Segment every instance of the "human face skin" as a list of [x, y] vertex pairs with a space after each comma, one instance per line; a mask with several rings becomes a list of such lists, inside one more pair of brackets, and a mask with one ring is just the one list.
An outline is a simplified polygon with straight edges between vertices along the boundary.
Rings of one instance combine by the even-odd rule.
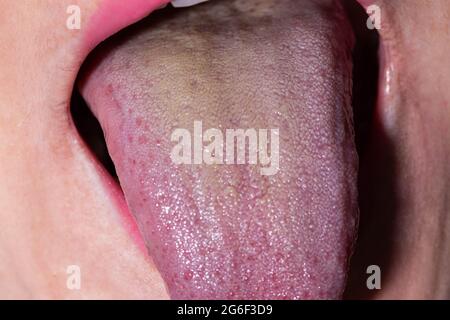
[[[161, 5], [163, 1], [128, 1], [127, 8], [114, 8], [113, 1], [8, 1], [0, 1], [2, 45], [0, 49], [1, 90], [0, 95], [0, 179], [0, 218], [2, 222], [0, 237], [0, 298], [120, 298], [165, 299], [169, 297], [160, 273], [148, 255], [119, 189], [90, 153], [71, 122], [69, 106], [73, 87], [83, 61], [100, 41], [142, 18]], [[361, 163], [360, 176], [366, 189], [361, 190], [361, 227], [351, 270], [346, 295], [353, 298], [420, 298], [449, 299], [450, 235], [448, 169], [450, 119], [449, 108], [450, 95], [446, 87], [450, 84], [448, 46], [450, 3], [445, 0], [379, 1], [374, 3], [380, 6], [382, 14], [381, 42], [382, 62], [379, 93], [371, 137]], [[382, 290], [369, 292], [365, 288], [365, 267], [378, 263], [383, 273]], [[65, 28], [66, 8], [74, 3], [80, 6], [85, 26], [76, 31]], [[68, 290], [66, 269], [68, 265], [79, 265], [82, 273], [82, 290]], [[373, 2], [361, 1], [366, 6]]]

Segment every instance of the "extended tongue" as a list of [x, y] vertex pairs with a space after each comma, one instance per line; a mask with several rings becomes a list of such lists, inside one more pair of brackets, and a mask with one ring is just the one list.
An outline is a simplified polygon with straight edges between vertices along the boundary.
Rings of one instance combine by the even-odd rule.
[[[336, 1], [243, 1], [215, 0], [204, 5], [176, 12], [172, 10], [157, 13], [110, 40], [99, 49], [86, 67], [80, 86], [82, 93], [101, 123], [129, 207], [136, 219], [148, 249], [162, 274], [172, 298], [265, 299], [340, 298], [345, 286], [347, 268], [355, 236], [357, 217], [356, 185], [357, 159], [353, 138], [351, 99], [351, 61], [352, 33], [341, 8]], [[228, 147], [227, 129], [243, 129], [256, 134], [256, 146], [264, 146], [251, 162], [249, 142], [245, 164], [232, 164], [243, 147]], [[184, 159], [198, 164], [178, 164]], [[183, 150], [181, 142], [193, 144]], [[267, 149], [268, 153], [265, 158], [261, 152]], [[279, 165], [275, 162], [279, 150]]]

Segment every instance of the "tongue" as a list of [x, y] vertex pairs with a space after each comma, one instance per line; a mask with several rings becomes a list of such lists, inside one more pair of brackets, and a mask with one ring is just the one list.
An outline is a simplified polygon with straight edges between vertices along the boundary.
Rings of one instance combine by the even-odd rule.
[[[82, 93], [102, 125], [127, 203], [136, 220], [149, 252], [162, 274], [171, 297], [177, 299], [275, 299], [340, 298], [345, 286], [347, 269], [355, 236], [357, 217], [356, 187], [357, 157], [354, 146], [351, 101], [351, 62], [352, 32], [339, 5], [333, 1], [305, 1], [300, 4], [291, 0], [214, 1], [184, 10], [159, 12], [106, 42], [86, 65], [80, 86]], [[238, 140], [227, 139], [226, 129], [251, 129], [259, 135], [257, 161], [251, 161], [251, 143], [239, 146]], [[246, 158], [237, 165], [237, 157], [244, 146]], [[178, 154], [185, 162], [174, 162], [174, 154]], [[205, 148], [215, 142], [216, 149]], [[174, 132], [184, 132], [180, 138]]]

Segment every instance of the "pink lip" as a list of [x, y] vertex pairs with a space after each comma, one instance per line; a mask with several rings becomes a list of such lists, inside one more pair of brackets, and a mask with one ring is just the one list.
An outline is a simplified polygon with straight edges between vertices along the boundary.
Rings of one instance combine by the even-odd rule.
[[143, 18], [162, 5], [169, 2], [168, 0], [130, 0], [126, 1], [114, 0], [103, 0], [97, 10], [88, 22], [87, 32], [85, 34], [85, 38], [83, 42], [86, 49], [89, 52], [95, 48], [99, 43], [124, 28], [134, 23]]
[[[127, 1], [115, 0], [103, 0], [98, 7], [96, 12], [92, 15], [87, 23], [86, 31], [81, 45], [82, 49], [81, 53], [84, 58], [98, 45], [103, 41], [117, 32], [142, 19], [161, 6], [169, 2], [169, 0], [131, 0]], [[139, 231], [134, 218], [130, 212], [125, 199], [118, 185], [97, 161], [92, 154], [92, 160], [98, 167], [98, 172], [111, 196], [111, 201], [115, 202], [123, 220], [124, 227], [127, 229], [130, 235], [142, 252], [147, 255], [147, 250], [143, 239]]]
[[[87, 31], [85, 34], [84, 45], [87, 51], [88, 52], [92, 51], [99, 43], [124, 28], [138, 21], [159, 7], [171, 1], [167, 0], [130, 0], [126, 1], [108, 0], [104, 0], [99, 6], [97, 10], [90, 19], [88, 24]], [[376, 2], [373, 0], [355, 0], [365, 8]]]
[[373, 0], [355, 0], [359, 3], [365, 8], [366, 8], [371, 5], [375, 3], [377, 1]]

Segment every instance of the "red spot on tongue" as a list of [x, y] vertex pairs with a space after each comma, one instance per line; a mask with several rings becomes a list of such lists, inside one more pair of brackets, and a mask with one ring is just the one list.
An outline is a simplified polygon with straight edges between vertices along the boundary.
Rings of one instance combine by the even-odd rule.
[[[81, 87], [83, 94], [101, 123], [129, 208], [135, 217], [147, 247], [166, 283], [172, 298], [219, 299], [281, 299], [340, 298], [345, 286], [347, 267], [355, 235], [357, 218], [356, 181], [357, 158], [353, 140], [350, 98], [351, 84], [351, 35], [347, 21], [341, 15], [340, 7], [321, 7], [308, 2], [300, 10], [296, 6], [285, 11], [298, 13], [284, 18], [285, 10], [268, 20], [256, 19], [257, 23], [270, 22], [266, 25], [245, 25], [249, 39], [245, 41], [213, 33], [202, 33], [200, 43], [217, 43], [223, 61], [213, 57], [204, 62], [195, 49], [171, 42], [172, 36], [153, 35], [151, 29], [123, 35], [102, 49], [106, 54], [101, 61], [88, 67]], [[195, 120], [203, 120], [204, 129], [280, 128], [280, 172], [272, 176], [262, 176], [257, 165], [175, 165], [169, 157], [174, 144], [170, 139], [173, 129], [184, 128], [191, 130]], [[107, 90], [110, 83], [119, 84], [110, 95]], [[192, 73], [191, 68], [201, 75], [192, 80]], [[217, 22], [226, 29], [227, 20]], [[241, 104], [250, 100], [253, 107]], [[226, 0], [215, 5], [226, 6]], [[248, 98], [251, 91], [258, 94]], [[208, 88], [199, 92], [198, 87]]]

